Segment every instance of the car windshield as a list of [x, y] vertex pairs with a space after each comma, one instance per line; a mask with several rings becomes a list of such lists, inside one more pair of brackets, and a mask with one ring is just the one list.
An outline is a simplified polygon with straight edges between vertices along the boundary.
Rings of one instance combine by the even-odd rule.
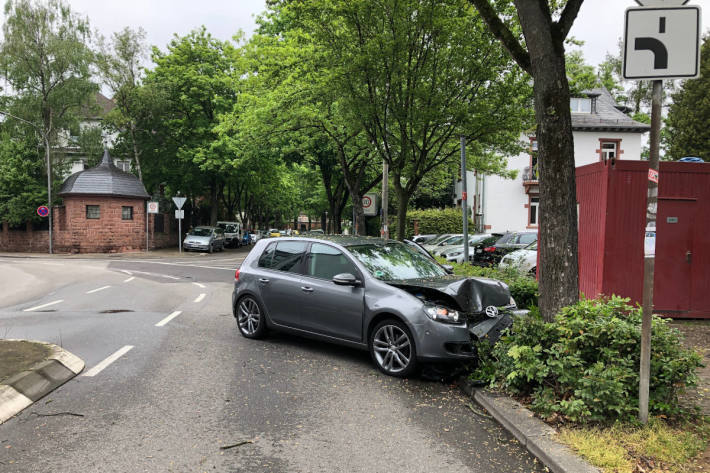
[[469, 244], [472, 245], [481, 242], [486, 239], [491, 237], [487, 234], [481, 234], [479, 235], [475, 235], [469, 238]]
[[435, 245], [446, 239], [451, 237], [451, 235], [449, 234], [444, 234], [436, 237], [426, 242], [427, 244], [431, 245]]
[[237, 225], [233, 224], [228, 224], [220, 223], [222, 224], [218, 224], [218, 227], [222, 228], [226, 233], [236, 233], [238, 232]]
[[455, 236], [445, 240], [442, 243], [445, 245], [462, 245], [464, 240], [463, 234], [459, 236]]
[[348, 247], [349, 251], [360, 261], [375, 278], [382, 280], [396, 280], [426, 278], [443, 276], [447, 274], [443, 268], [433, 261], [417, 251], [401, 243], [390, 243], [381, 245], [365, 245]]
[[537, 251], [537, 241], [536, 241], [523, 248], [527, 250]]
[[197, 227], [190, 232], [190, 235], [195, 236], [210, 236], [212, 231], [210, 228], [202, 227]]

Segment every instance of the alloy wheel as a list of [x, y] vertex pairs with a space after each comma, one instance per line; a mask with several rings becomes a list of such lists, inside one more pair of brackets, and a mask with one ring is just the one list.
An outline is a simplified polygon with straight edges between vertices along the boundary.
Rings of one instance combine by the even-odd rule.
[[261, 311], [257, 302], [249, 296], [240, 301], [238, 308], [237, 319], [240, 330], [246, 337], [256, 337], [261, 333], [262, 323], [262, 318]]
[[379, 326], [372, 339], [372, 346], [373, 354], [379, 366], [388, 374], [396, 374], [405, 371], [409, 366], [412, 360], [413, 349], [409, 335], [403, 329], [396, 325], [390, 324]]

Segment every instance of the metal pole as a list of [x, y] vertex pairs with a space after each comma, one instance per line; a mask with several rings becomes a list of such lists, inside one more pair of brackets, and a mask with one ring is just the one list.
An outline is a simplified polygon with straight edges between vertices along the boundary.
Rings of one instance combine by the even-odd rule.
[[388, 220], [388, 164], [387, 160], [383, 160], [383, 167], [382, 190], [382, 211], [381, 234], [382, 238], [389, 239]]
[[145, 205], [146, 213], [145, 211], [146, 229], [146, 252], [148, 252], [149, 244], [149, 228], [148, 221], [149, 217], [148, 208], [148, 201], [146, 201], [146, 207]]
[[[641, 347], [639, 393], [639, 420], [645, 425], [648, 421], [651, 342], [653, 302], [653, 291], [655, 260], [655, 248], [644, 256], [644, 269], [642, 309]], [[651, 123], [649, 168], [648, 181], [646, 227], [644, 233], [644, 243], [646, 236], [646, 232], [656, 232], [657, 203], [658, 199], [660, 123], [661, 119], [662, 85], [662, 80], [653, 80], [653, 87]]]
[[179, 229], [178, 232], [179, 249], [179, 253], [182, 253], [182, 242], [181, 227], [181, 223], [182, 219], [180, 217], [178, 220]]
[[464, 136], [460, 136], [460, 149], [461, 159], [462, 205], [463, 227], [463, 235], [464, 239], [463, 244], [463, 259], [464, 263], [467, 263], [469, 259], [468, 236], [468, 213], [469, 215], [467, 196], [467, 178], [466, 155], [465, 150], [466, 144], [466, 140]]
[[49, 216], [48, 214], [49, 222], [49, 254], [53, 254], [53, 210], [52, 201], [51, 178], [51, 153], [49, 147], [49, 140], [45, 140], [45, 146], [48, 148], [45, 150], [47, 158], [47, 182], [48, 198]]

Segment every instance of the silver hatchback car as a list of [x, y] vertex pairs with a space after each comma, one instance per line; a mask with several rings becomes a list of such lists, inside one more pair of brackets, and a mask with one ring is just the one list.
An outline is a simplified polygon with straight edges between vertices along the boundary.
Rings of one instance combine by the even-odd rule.
[[465, 361], [475, 358], [475, 341], [486, 338], [496, 342], [503, 330], [511, 326], [516, 307], [506, 284], [496, 280], [455, 276], [427, 256], [398, 241], [352, 236], [324, 236], [315, 238], [291, 237], [259, 241], [235, 274], [232, 308], [241, 334], [248, 338], [261, 338], [271, 329], [325, 340], [369, 351], [374, 362], [381, 371], [391, 376], [404, 377], [413, 373], [421, 362]]

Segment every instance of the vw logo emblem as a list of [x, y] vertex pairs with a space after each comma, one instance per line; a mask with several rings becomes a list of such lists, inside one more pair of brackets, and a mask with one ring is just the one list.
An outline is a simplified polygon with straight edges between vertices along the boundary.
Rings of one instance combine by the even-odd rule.
[[493, 306], [489, 306], [485, 308], [485, 313], [488, 317], [493, 318], [497, 317], [499, 312], [497, 307]]

